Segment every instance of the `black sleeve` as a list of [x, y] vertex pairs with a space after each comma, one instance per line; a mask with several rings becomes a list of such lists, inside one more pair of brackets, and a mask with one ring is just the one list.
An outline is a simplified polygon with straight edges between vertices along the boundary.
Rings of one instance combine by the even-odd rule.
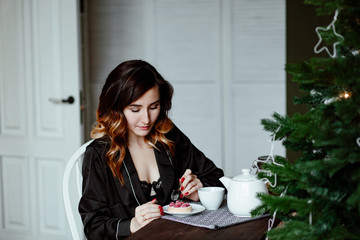
[[218, 180], [224, 175], [223, 171], [219, 168], [208, 158], [198, 149], [193, 145], [187, 136], [183, 133], [174, 125], [174, 129], [170, 132], [169, 136], [175, 143], [175, 155], [176, 167], [177, 177], [181, 177], [186, 169], [191, 169], [193, 174], [195, 174], [205, 187], [208, 186], [217, 186], [224, 187], [222, 183]]
[[123, 237], [130, 235], [130, 219], [128, 218], [123, 219], [114, 215], [107, 198], [107, 191], [111, 191], [109, 184], [108, 174], [104, 166], [101, 162], [101, 156], [93, 147], [88, 147], [85, 153], [83, 165], [83, 193], [79, 203], [79, 210], [84, 226], [85, 235], [88, 240], [109, 239], [120, 239]]

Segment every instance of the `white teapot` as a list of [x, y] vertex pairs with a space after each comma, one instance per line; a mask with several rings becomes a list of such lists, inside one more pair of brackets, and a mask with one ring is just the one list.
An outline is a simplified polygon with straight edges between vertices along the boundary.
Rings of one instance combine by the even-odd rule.
[[250, 211], [256, 207], [261, 204], [261, 201], [256, 197], [257, 193], [268, 193], [267, 186], [263, 180], [257, 179], [256, 175], [250, 173], [250, 169], [242, 169], [242, 174], [238, 175], [231, 179], [226, 177], [223, 177], [219, 179], [223, 184], [226, 188], [228, 192], [227, 197], [227, 204], [229, 211], [233, 214], [238, 217], [251, 217]]

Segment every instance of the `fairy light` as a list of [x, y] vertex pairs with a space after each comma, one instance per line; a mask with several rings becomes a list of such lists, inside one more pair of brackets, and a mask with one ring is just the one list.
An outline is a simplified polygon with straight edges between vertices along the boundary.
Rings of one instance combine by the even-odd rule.
[[337, 97], [335, 97], [329, 98], [324, 100], [324, 104], [328, 105], [329, 104], [334, 103], [332, 102], [338, 101], [344, 99], [350, 99], [352, 96], [352, 92], [350, 91], [344, 91], [340, 93], [339, 93]]
[[352, 93], [348, 91], [346, 91], [342, 92], [339, 96], [339, 98], [346, 99], [347, 99], [351, 98], [352, 94]]

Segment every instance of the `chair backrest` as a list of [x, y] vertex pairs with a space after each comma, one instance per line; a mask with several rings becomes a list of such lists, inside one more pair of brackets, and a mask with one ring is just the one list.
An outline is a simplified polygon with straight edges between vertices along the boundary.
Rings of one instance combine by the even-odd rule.
[[[75, 215], [74, 213], [74, 209], [77, 209], [77, 205], [75, 208], [72, 203], [78, 204], [82, 194], [82, 164], [83, 156], [85, 152], [86, 148], [93, 140], [90, 140], [77, 149], [70, 159], [66, 165], [64, 172], [63, 179], [63, 198], [65, 209], [66, 215], [70, 228], [73, 240], [81, 240], [85, 239], [83, 232], [83, 228], [82, 224], [79, 224], [80, 220], [80, 216], [77, 210]], [[72, 190], [71, 186], [74, 186], [74, 184], [70, 185], [72, 173], [74, 171], [76, 171], [76, 188], [75, 195], [77, 196], [72, 196]]]

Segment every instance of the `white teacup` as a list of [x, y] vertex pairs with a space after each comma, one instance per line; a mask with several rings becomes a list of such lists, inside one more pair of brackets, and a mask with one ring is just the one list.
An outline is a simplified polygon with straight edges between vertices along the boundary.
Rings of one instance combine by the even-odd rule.
[[221, 187], [205, 187], [198, 189], [198, 192], [201, 203], [207, 210], [214, 210], [218, 209], [223, 201], [225, 189]]

